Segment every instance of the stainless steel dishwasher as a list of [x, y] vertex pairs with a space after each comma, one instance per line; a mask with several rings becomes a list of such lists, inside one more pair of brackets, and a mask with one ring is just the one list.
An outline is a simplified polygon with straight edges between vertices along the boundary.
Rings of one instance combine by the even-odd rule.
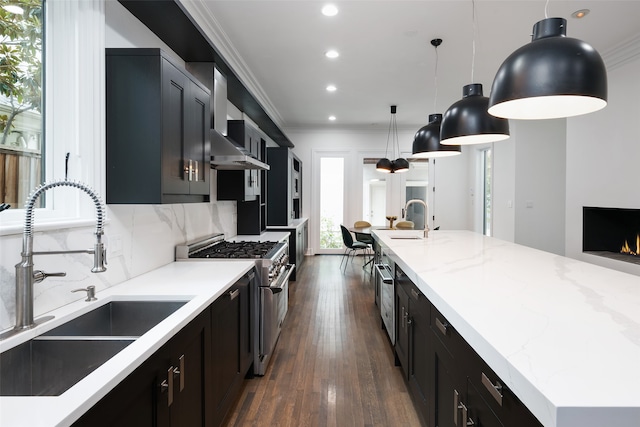
[[380, 288], [380, 312], [382, 320], [382, 325], [386, 330], [392, 345], [395, 345], [395, 330], [394, 295], [394, 266], [393, 260], [389, 257], [386, 248], [381, 248], [381, 256], [380, 263], [375, 265], [377, 286]]

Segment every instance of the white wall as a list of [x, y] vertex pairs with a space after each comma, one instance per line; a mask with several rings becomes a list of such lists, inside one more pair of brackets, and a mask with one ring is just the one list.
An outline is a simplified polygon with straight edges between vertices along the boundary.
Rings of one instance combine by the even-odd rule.
[[511, 126], [515, 133], [515, 223], [515, 243], [559, 254], [564, 256], [565, 212], [565, 185], [566, 155], [565, 144], [566, 132], [564, 119], [557, 120], [529, 121], [512, 121]]
[[638, 173], [640, 166], [640, 133], [638, 129], [640, 118], [640, 37], [631, 46], [631, 51], [627, 56], [628, 60], [608, 69], [609, 95], [608, 106], [601, 111], [585, 116], [567, 119], [567, 187], [566, 210], [566, 251], [568, 256], [623, 271], [640, 275], [640, 266], [582, 253], [583, 206], [611, 207], [640, 209], [640, 180]]
[[[292, 151], [303, 161], [303, 198], [302, 215], [310, 218], [310, 248], [317, 243], [313, 229], [318, 227], [317, 220], [311, 216], [312, 210], [312, 178], [314, 174], [312, 160], [313, 150], [323, 150], [344, 151], [348, 153], [348, 161], [345, 179], [349, 187], [350, 194], [347, 198], [349, 205], [347, 209], [354, 216], [344, 219], [347, 224], [359, 219], [362, 205], [362, 157], [384, 157], [388, 130], [313, 130], [285, 129], [285, 132], [295, 145]], [[463, 155], [437, 160], [435, 181], [437, 188], [435, 207], [437, 215], [436, 222], [443, 229], [470, 229], [467, 213], [469, 209], [467, 159], [463, 148]], [[398, 134], [401, 150], [405, 156], [411, 154], [411, 147], [416, 130], [399, 129]], [[400, 218], [401, 202], [397, 202], [395, 214]], [[390, 175], [389, 179], [399, 178]]]

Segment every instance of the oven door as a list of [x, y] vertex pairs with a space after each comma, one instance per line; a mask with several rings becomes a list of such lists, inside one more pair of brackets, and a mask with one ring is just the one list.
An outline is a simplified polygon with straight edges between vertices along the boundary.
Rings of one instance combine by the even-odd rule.
[[278, 338], [288, 309], [288, 293], [289, 279], [294, 266], [290, 264], [285, 267], [276, 281], [270, 287], [260, 287], [259, 345], [258, 357], [255, 364], [257, 375], [264, 375]]

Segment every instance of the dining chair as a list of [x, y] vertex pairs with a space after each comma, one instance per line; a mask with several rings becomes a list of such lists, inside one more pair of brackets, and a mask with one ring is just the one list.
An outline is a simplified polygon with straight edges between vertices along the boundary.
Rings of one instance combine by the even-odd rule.
[[[347, 256], [347, 263], [350, 255], [354, 254], [359, 250], [366, 254], [369, 247], [369, 245], [365, 243], [357, 241], [354, 241], [352, 236], [350, 232], [344, 225], [340, 225], [342, 234], [343, 242], [344, 246], [346, 247], [341, 260], [341, 267], [344, 260]], [[346, 262], [345, 267], [346, 269]]]
[[[363, 233], [355, 231], [354, 230], [355, 240], [364, 243], [368, 245], [371, 252], [370, 255], [372, 255], [373, 251], [373, 247], [374, 239], [370, 233]], [[354, 223], [354, 228], [362, 228], [371, 227], [371, 225], [368, 221], [360, 220]], [[365, 266], [373, 262], [373, 255], [370, 259], [365, 265]]]
[[360, 228], [371, 227], [371, 225], [368, 221], [360, 220], [359, 220], [354, 223], [354, 228]]
[[400, 222], [396, 223], [396, 228], [399, 229], [414, 229], [414, 222], [412, 221], [398, 221]]

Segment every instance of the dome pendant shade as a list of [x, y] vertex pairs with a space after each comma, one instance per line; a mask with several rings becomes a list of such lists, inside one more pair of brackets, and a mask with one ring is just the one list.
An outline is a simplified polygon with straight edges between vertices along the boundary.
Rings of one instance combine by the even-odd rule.
[[417, 131], [414, 140], [412, 150], [413, 158], [431, 158], [452, 156], [461, 154], [461, 147], [458, 145], [442, 145], [440, 142], [440, 135], [442, 118], [442, 114], [429, 114], [429, 123]]
[[376, 169], [378, 172], [387, 173], [391, 173], [393, 170], [393, 165], [391, 161], [387, 158], [381, 158], [376, 164]]
[[498, 117], [518, 119], [549, 119], [575, 116], [590, 113], [604, 108], [607, 103], [607, 78], [605, 64], [596, 50], [589, 44], [577, 39], [566, 37], [566, 29], [567, 21], [563, 18], [548, 18], [534, 24], [532, 42], [516, 50], [501, 65], [494, 79], [489, 100], [489, 113]]
[[482, 84], [470, 84], [463, 87], [463, 98], [450, 106], [443, 116], [440, 137], [440, 143], [444, 145], [465, 145], [494, 142], [509, 138], [509, 125], [508, 120], [490, 115], [487, 111], [489, 98], [483, 96]]
[[396, 159], [396, 160], [392, 162], [393, 166], [393, 172], [396, 173], [403, 173], [408, 171], [409, 169], [409, 163], [407, 159], [401, 157]]

